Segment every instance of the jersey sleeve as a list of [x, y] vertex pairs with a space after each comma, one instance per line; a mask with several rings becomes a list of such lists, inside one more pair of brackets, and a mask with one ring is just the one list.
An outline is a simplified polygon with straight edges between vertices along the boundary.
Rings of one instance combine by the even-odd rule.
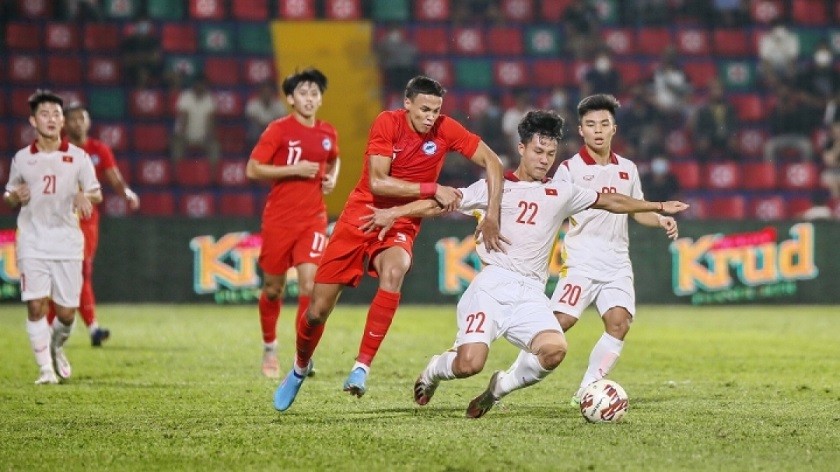
[[476, 151], [481, 140], [479, 136], [470, 132], [462, 125], [457, 121], [444, 115], [441, 125], [441, 131], [442, 135], [446, 141], [449, 148], [456, 151], [469, 158], [472, 158]]
[[333, 140], [333, 145], [328, 155], [327, 160], [330, 162], [335, 161], [340, 155], [339, 145], [338, 140], [338, 135], [337, 131], [334, 127], [330, 126], [329, 128], [330, 134]]
[[381, 112], [374, 121], [370, 129], [365, 156], [378, 155], [392, 157], [393, 151], [395, 128], [395, 124], [391, 115], [386, 112]]
[[103, 171], [117, 167], [116, 160], [112, 151], [108, 146], [100, 142], [97, 147], [97, 151], [100, 159], [100, 166]]
[[569, 213], [573, 215], [591, 207], [599, 200], [599, 194], [594, 190], [586, 188], [570, 183], [571, 192], [568, 201], [568, 205]]
[[[265, 129], [251, 153], [250, 158], [264, 164], [272, 164], [272, 159], [281, 145], [282, 131], [279, 125], [275, 124], [271, 124]], [[277, 163], [278, 165], [283, 163]]]
[[14, 191], [23, 181], [17, 164], [18, 160], [17, 157], [12, 159], [10, 167], [9, 178], [7, 183], [5, 189], [10, 192]]
[[482, 179], [465, 188], [460, 188], [462, 195], [461, 203], [458, 210], [463, 213], [469, 215], [473, 215], [476, 210], [486, 210], [488, 198], [486, 180]]
[[637, 167], [633, 165], [632, 176], [631, 175], [633, 184], [632, 184], [630, 196], [640, 200], [644, 200], [644, 196], [640, 178]]
[[83, 159], [79, 176], [79, 185], [83, 190], [85, 192], [90, 192], [100, 190], [101, 187], [99, 182], [96, 177], [95, 169], [92, 161], [89, 155], [85, 154]]
[[570, 172], [568, 160], [562, 162], [557, 168], [555, 172], [554, 179], [555, 180], [567, 182], [572, 182], [571, 172]]

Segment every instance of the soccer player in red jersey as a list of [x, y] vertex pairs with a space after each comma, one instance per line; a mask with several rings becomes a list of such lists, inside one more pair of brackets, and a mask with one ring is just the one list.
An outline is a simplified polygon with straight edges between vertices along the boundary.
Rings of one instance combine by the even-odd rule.
[[[91, 122], [89, 113], [81, 103], [71, 103], [65, 110], [65, 123], [64, 130], [69, 141], [87, 152], [94, 165], [97, 178], [100, 182], [108, 182], [117, 194], [123, 196], [131, 210], [138, 210], [140, 202], [138, 196], [128, 187], [119, 170], [113, 153], [109, 147], [101, 141], [89, 137]], [[79, 221], [84, 237], [83, 282], [79, 308], [79, 312], [88, 328], [92, 346], [99, 347], [109, 338], [110, 332], [107, 328], [99, 327], [95, 311], [95, 298], [92, 281], [93, 263], [98, 246], [100, 214], [95, 205], [90, 216]], [[51, 324], [55, 317], [54, 306], [50, 304], [48, 320]]]
[[469, 132], [457, 121], [440, 113], [445, 91], [437, 81], [420, 75], [409, 81], [405, 90], [404, 109], [382, 112], [375, 120], [370, 130], [362, 176], [352, 192], [336, 225], [316, 274], [310, 306], [298, 323], [296, 346], [297, 353], [293, 367], [275, 393], [273, 406], [282, 412], [290, 407], [305, 377], [312, 369], [311, 358], [324, 330], [324, 326], [344, 286], [357, 286], [365, 272], [379, 278], [379, 288], [370, 306], [358, 356], [344, 387], [345, 391], [360, 397], [365, 393], [369, 368], [388, 330], [399, 303], [401, 286], [412, 261], [412, 246], [422, 220], [415, 218], [400, 219], [380, 241], [375, 233], [366, 233], [359, 228], [371, 207], [388, 208], [423, 198], [434, 198], [446, 209], [455, 210], [461, 197], [456, 189], [436, 184], [446, 153], [456, 150], [487, 170], [488, 212], [479, 229], [488, 250], [502, 251], [499, 220], [503, 167], [499, 157], [476, 135]]
[[246, 175], [251, 179], [272, 180], [273, 184], [262, 215], [262, 245], [259, 262], [264, 278], [263, 289], [258, 303], [264, 346], [262, 369], [264, 375], [271, 378], [280, 378], [276, 354], [276, 329], [286, 283], [286, 273], [291, 266], [296, 268], [299, 282], [298, 317], [302, 316], [310, 300], [317, 266], [326, 245], [327, 215], [323, 196], [334, 189], [340, 166], [337, 132], [329, 123], [316, 119], [327, 84], [327, 78], [319, 70], [310, 68], [288, 76], [281, 85], [292, 114], [269, 123], [255, 146], [246, 167]]

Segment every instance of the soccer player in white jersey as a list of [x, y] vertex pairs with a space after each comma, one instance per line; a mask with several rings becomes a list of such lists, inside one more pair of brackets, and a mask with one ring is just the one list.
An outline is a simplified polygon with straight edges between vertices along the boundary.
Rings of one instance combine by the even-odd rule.
[[[553, 310], [565, 333], [573, 327], [586, 307], [594, 302], [603, 322], [605, 331], [592, 350], [588, 367], [577, 390], [570, 403], [578, 405], [581, 392], [587, 385], [606, 376], [614, 366], [620, 354], [636, 310], [633, 272], [629, 254], [628, 221], [627, 215], [615, 214], [592, 208], [577, 213], [570, 218], [570, 227], [564, 239], [564, 261], [560, 279], [551, 298]], [[559, 166], [555, 178], [604, 193], [624, 194], [639, 199], [644, 198], [637, 169], [634, 163], [612, 152], [611, 141], [617, 130], [615, 115], [620, 103], [611, 95], [599, 94], [585, 97], [578, 105], [579, 126], [578, 131], [585, 143], [579, 152]], [[673, 218], [653, 212], [633, 213], [633, 218], [642, 225], [663, 228], [669, 238], [677, 238], [677, 223]]]
[[[524, 357], [506, 372], [497, 371], [492, 376], [486, 390], [469, 403], [466, 414], [470, 418], [480, 418], [501, 398], [515, 390], [537, 383], [559, 365], [566, 354], [567, 344], [561, 327], [552, 312], [545, 292], [550, 254], [561, 225], [566, 218], [590, 207], [614, 212], [663, 211], [671, 213], [688, 208], [683, 202], [648, 202], [613, 193], [600, 193], [564, 182], [548, 180], [546, 175], [555, 160], [558, 143], [562, 137], [563, 119], [553, 111], [530, 111], [519, 123], [520, 142], [518, 149], [521, 159], [517, 170], [506, 174], [502, 198], [500, 221], [508, 244], [505, 252], [489, 251], [477, 240], [477, 252], [485, 265], [463, 294], [457, 306], [458, 332], [453, 350], [433, 356], [414, 384], [414, 400], [420, 405], [427, 405], [441, 381], [469, 377], [483, 370], [492, 341], [502, 336], [523, 351]], [[382, 236], [396, 218], [410, 216], [432, 216], [443, 211], [433, 200], [422, 200], [391, 209], [375, 209], [361, 228], [369, 230], [383, 226]], [[482, 179], [461, 191], [463, 196], [458, 210], [481, 218], [486, 207], [486, 183]]]
[[[80, 216], [90, 216], [93, 204], [102, 201], [100, 185], [96, 178], [93, 163], [84, 150], [61, 139], [61, 132], [64, 122], [62, 99], [48, 91], [39, 90], [29, 98], [31, 113], [29, 121], [37, 133], [37, 138], [32, 144], [18, 151], [12, 160], [8, 182], [5, 188], [4, 199], [10, 207], [22, 206], [17, 219], [16, 243], [22, 302], [26, 302], [28, 311], [27, 330], [34, 355], [40, 371], [36, 384], [54, 384], [71, 376], [71, 368], [64, 351], [63, 346], [72, 330], [83, 282], [82, 269], [84, 240], [79, 221]], [[50, 297], [55, 304], [56, 318], [52, 325], [52, 333], [45, 317]]]

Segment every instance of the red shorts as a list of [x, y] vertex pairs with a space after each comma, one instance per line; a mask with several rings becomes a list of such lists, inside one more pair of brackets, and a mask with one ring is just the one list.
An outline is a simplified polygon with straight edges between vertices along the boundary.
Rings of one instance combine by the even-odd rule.
[[295, 227], [262, 227], [262, 246], [258, 262], [264, 273], [274, 275], [284, 275], [291, 267], [306, 263], [319, 264], [327, 242], [326, 230], [327, 225], [325, 220], [319, 220], [311, 223]]
[[365, 272], [374, 277], [378, 276], [372, 264], [374, 257], [380, 252], [391, 247], [402, 247], [412, 258], [413, 250], [413, 244], [418, 229], [414, 226], [405, 226], [391, 228], [382, 242], [378, 238], [378, 231], [371, 232], [366, 234], [357, 227], [339, 219], [336, 224], [328, 245], [315, 276], [315, 283], [339, 284], [355, 287], [359, 284]]

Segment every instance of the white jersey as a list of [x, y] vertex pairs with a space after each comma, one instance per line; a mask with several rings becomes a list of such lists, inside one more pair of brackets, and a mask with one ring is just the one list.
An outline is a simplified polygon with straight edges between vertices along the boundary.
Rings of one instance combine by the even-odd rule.
[[[550, 254], [563, 221], [571, 215], [584, 210], [595, 204], [598, 198], [597, 192], [567, 183], [548, 180], [541, 182], [520, 182], [513, 173], [506, 173], [501, 203], [500, 225], [502, 234], [512, 242], [505, 246], [507, 253], [487, 251], [486, 247], [478, 242], [477, 253], [485, 264], [499, 267], [537, 281], [543, 286], [547, 283]], [[463, 196], [460, 211], [482, 218], [487, 208], [488, 195], [486, 181], [482, 179], [462, 190]]]
[[[563, 273], [571, 273], [602, 281], [614, 280], [621, 277], [633, 277], [632, 267], [629, 254], [628, 215], [610, 213], [605, 210], [588, 209], [574, 215], [570, 220], [569, 230], [563, 239], [565, 248]], [[584, 146], [577, 155], [561, 163], [555, 175], [557, 181], [566, 181], [603, 193], [618, 193], [638, 199], [644, 199], [637, 168], [634, 162], [612, 153], [608, 165], [599, 165], [588, 153]]]
[[79, 217], [73, 209], [74, 198], [79, 191], [92, 192], [100, 188], [91, 159], [84, 150], [63, 140], [59, 149], [53, 152], [40, 152], [34, 143], [18, 151], [12, 161], [6, 191], [13, 191], [21, 184], [27, 184], [31, 196], [29, 202], [21, 207], [17, 220], [17, 259], [32, 258], [39, 259], [68, 260], [83, 259], [84, 238], [79, 225]]

